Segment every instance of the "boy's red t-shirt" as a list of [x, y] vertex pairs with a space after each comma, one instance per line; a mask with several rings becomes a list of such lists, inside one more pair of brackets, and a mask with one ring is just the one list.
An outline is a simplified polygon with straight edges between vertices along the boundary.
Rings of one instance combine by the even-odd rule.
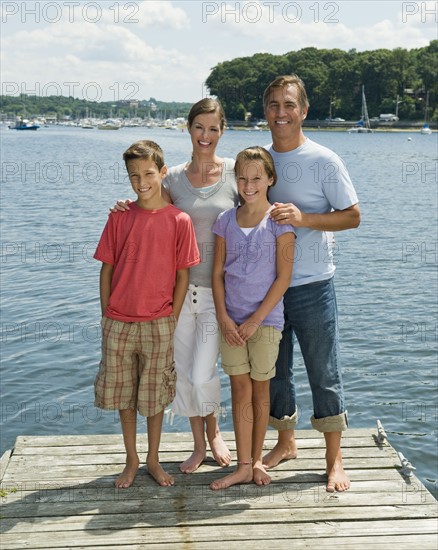
[[192, 222], [188, 214], [171, 205], [157, 210], [145, 210], [132, 203], [129, 211], [111, 213], [103, 232], [93, 258], [114, 266], [109, 304], [105, 313], [106, 317], [125, 322], [136, 322], [147, 321], [171, 315], [176, 271], [194, 266], [201, 261]]

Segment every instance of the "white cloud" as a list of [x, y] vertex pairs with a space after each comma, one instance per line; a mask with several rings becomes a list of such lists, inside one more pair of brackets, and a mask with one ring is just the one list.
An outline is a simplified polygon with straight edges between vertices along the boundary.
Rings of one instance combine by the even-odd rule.
[[156, 26], [175, 29], [179, 30], [190, 27], [190, 22], [185, 11], [170, 1], [156, 1], [146, 0], [148, 1], [128, 2], [121, 2], [113, 3], [112, 7], [106, 6], [102, 13], [104, 22], [109, 23], [123, 23], [129, 26], [137, 26], [141, 28]]
[[[34, 4], [42, 13], [26, 16], [9, 12], [2, 30], [2, 67], [3, 93], [13, 94], [37, 89], [53, 92], [59, 85], [63, 94], [93, 99], [99, 85], [102, 100], [155, 97], [162, 100], [195, 101], [204, 95], [203, 84], [213, 66], [223, 61], [260, 52], [280, 54], [306, 47], [352, 49], [360, 50], [402, 47], [410, 49], [424, 46], [437, 35], [432, 10], [436, 2], [403, 2], [379, 1], [370, 7], [369, 2], [276, 2], [265, 0], [245, 2], [188, 2], [150, 1], [90, 2], [83, 0], [73, 13], [64, 7], [75, 3], [43, 1]], [[3, 16], [6, 5], [17, 10], [29, 6], [24, 2], [2, 2]], [[55, 22], [57, 13], [53, 6], [62, 6], [61, 18]], [[73, 95], [68, 84], [76, 82]]]
[[179, 30], [190, 27], [190, 21], [185, 11], [180, 6], [167, 0], [107, 1], [95, 1], [91, 2], [84, 0], [68, 2], [45, 0], [34, 2], [3, 1], [0, 7], [2, 23], [12, 25], [32, 26], [33, 24], [44, 25], [52, 27], [60, 23], [64, 23], [84, 25], [92, 25], [101, 23], [134, 26], [141, 28], [155, 26], [175, 29]]
[[402, 8], [397, 15], [397, 20], [401, 22], [404, 25], [424, 27], [425, 25], [434, 26], [436, 36], [436, 26], [438, 22], [438, 2], [429, 0], [427, 1], [416, 2], [410, 1], [406, 1], [401, 4]]
[[438, 2], [403, 2], [403, 11], [397, 11], [400, 3], [394, 3], [394, 20], [385, 19], [369, 24], [362, 24], [361, 10], [372, 9], [373, 4], [362, 2], [349, 2], [349, 10], [356, 3], [358, 11], [354, 25], [351, 24], [351, 14], [346, 15], [343, 4], [334, 2], [326, 3], [270, 2], [258, 1], [227, 3], [212, 2], [207, 11], [206, 22], [218, 32], [237, 38], [244, 37], [258, 41], [256, 46], [252, 41], [246, 45], [257, 51], [269, 49], [272, 53], [284, 53], [306, 47], [351, 49], [364, 50], [380, 48], [388, 48], [405, 47], [412, 48], [425, 46], [436, 37], [436, 29]]
[[[31, 31], [19, 31], [3, 40], [2, 47], [3, 52], [2, 79], [6, 86], [2, 90], [19, 92], [34, 91], [38, 96], [38, 90], [46, 90], [50, 93], [56, 93], [56, 83], [62, 92], [74, 90], [74, 96], [86, 99], [111, 100], [133, 97], [143, 99], [147, 93], [153, 94], [157, 87], [162, 87], [166, 71], [171, 70], [172, 78], [190, 81], [196, 64], [196, 58], [191, 55], [184, 55], [171, 44], [168, 48], [160, 45], [153, 46], [146, 41], [147, 33], [135, 34], [130, 26], [104, 23], [86, 25], [74, 25], [66, 21], [55, 24], [48, 33], [46, 28], [39, 27]], [[101, 97], [97, 91], [89, 83], [99, 82]], [[179, 94], [175, 87], [173, 99]], [[65, 84], [76, 82], [76, 86]]]

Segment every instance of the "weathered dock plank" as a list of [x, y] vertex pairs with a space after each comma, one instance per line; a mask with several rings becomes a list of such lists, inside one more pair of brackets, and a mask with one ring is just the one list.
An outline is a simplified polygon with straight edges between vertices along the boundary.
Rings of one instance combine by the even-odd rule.
[[8, 450], [3, 453], [3, 454], [0, 460], [0, 480], [2, 480], [10, 459], [12, 452], [12, 450]]
[[[208, 484], [225, 472], [209, 457], [195, 474], [185, 475], [178, 470], [179, 463], [192, 451], [191, 434], [164, 433], [160, 460], [175, 477], [175, 487], [159, 488], [142, 467], [131, 489], [117, 490], [112, 483], [124, 464], [124, 450], [121, 435], [19, 437], [12, 452], [2, 457], [2, 493], [1, 546], [2, 550], [79, 548], [88, 549], [213, 549], [242, 550], [263, 543], [264, 549], [307, 548], [385, 549], [395, 545], [423, 549], [438, 548], [438, 507], [435, 499], [415, 476], [401, 476], [399, 457], [388, 443], [379, 444], [373, 430], [349, 430], [343, 441], [343, 456], [352, 481], [351, 489], [345, 493], [329, 494], [325, 491], [323, 438], [310, 431], [297, 431], [300, 458], [282, 463], [272, 471], [272, 483], [264, 488], [252, 484], [232, 487], [223, 491], [211, 491]], [[266, 440], [266, 449], [273, 448], [276, 432], [269, 431]], [[139, 437], [139, 449], [144, 457], [146, 441], [144, 434]], [[235, 458], [235, 449], [233, 433], [226, 433], [227, 438]]]

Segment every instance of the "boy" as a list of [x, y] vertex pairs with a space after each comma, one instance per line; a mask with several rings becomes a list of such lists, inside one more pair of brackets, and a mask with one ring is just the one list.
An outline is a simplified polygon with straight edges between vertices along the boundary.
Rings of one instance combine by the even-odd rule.
[[102, 262], [100, 278], [100, 296], [102, 312], [102, 359], [95, 383], [95, 405], [104, 409], [119, 410], [126, 453], [126, 466], [115, 482], [117, 488], [126, 488], [132, 485], [139, 466], [139, 459], [136, 448], [136, 409], [147, 418], [148, 450], [146, 462], [149, 474], [162, 486], [174, 485], [174, 478], [160, 466], [158, 455], [164, 409], [174, 398], [176, 377], [173, 359], [173, 335], [188, 286], [188, 269], [201, 261], [190, 216], [164, 201], [161, 195], [161, 184], [167, 172], [161, 148], [155, 142], [143, 140], [135, 143], [125, 151], [123, 157], [132, 187], [138, 198], [127, 212], [111, 213], [93, 257]]

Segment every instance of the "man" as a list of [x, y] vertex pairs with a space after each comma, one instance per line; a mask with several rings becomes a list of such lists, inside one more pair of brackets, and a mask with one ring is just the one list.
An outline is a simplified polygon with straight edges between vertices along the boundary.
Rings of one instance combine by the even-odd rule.
[[297, 234], [295, 259], [291, 285], [284, 296], [285, 324], [276, 367], [277, 374], [271, 381], [271, 400], [270, 425], [279, 431], [277, 444], [263, 459], [265, 466], [270, 469], [283, 460], [295, 458], [297, 453], [294, 435], [297, 413], [292, 367], [293, 359], [293, 334], [297, 337], [307, 370], [312, 394], [314, 413], [311, 419], [313, 427], [324, 434], [326, 449], [327, 492], [347, 490], [351, 484], [343, 467], [341, 449], [341, 435], [348, 425], [339, 360], [339, 338], [335, 290], [333, 284], [334, 267], [332, 251], [333, 245], [332, 232], [354, 228], [361, 222], [357, 196], [344, 164], [334, 152], [308, 139], [302, 131], [302, 124], [307, 115], [309, 105], [304, 85], [297, 75], [277, 77], [267, 88], [263, 97], [265, 114], [272, 136], [272, 143], [266, 147], [273, 156], [278, 176], [277, 185], [270, 190], [269, 200], [276, 203], [271, 217], [280, 224], [291, 224], [296, 228]]

